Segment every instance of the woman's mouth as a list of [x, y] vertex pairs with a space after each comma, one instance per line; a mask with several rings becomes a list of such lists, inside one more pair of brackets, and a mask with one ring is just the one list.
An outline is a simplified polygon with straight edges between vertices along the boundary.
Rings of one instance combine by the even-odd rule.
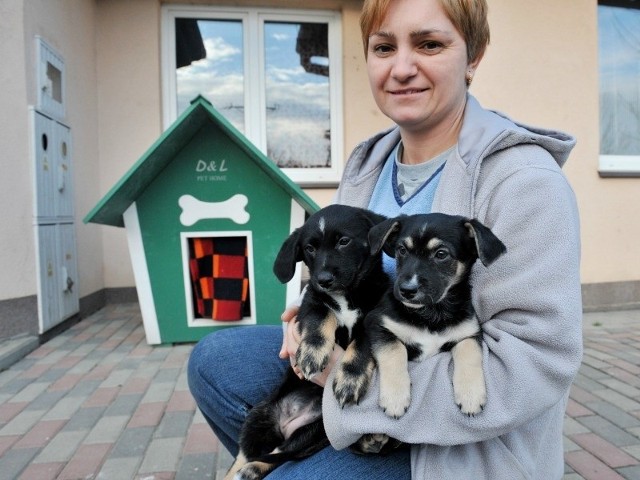
[[388, 92], [394, 95], [409, 95], [418, 94], [423, 92], [427, 90], [428, 89], [403, 89], [401, 90], [395, 90]]

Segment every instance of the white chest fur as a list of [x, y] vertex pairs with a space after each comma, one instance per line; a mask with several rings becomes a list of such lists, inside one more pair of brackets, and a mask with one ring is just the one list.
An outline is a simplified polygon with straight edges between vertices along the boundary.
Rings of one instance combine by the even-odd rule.
[[347, 327], [350, 337], [352, 330], [353, 326], [354, 326], [361, 314], [360, 309], [349, 309], [347, 301], [344, 296], [337, 295], [332, 297], [337, 304], [339, 309], [332, 308], [336, 316], [339, 326], [343, 326]]
[[443, 345], [450, 342], [456, 343], [466, 338], [476, 335], [479, 331], [479, 326], [476, 320], [472, 318], [468, 319], [457, 325], [439, 332], [431, 332], [426, 329], [422, 329], [403, 323], [395, 321], [391, 318], [386, 316], [383, 319], [383, 326], [386, 328], [405, 344], [416, 346], [421, 349], [422, 353], [416, 360], [421, 360], [439, 352]]

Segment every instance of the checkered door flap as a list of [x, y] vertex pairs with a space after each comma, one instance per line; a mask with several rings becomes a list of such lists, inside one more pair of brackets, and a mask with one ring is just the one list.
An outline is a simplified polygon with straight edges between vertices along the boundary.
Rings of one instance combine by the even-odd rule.
[[209, 318], [221, 321], [237, 321], [249, 314], [249, 285], [248, 272], [247, 237], [203, 237], [189, 239], [189, 263], [192, 285], [194, 308], [199, 318]]

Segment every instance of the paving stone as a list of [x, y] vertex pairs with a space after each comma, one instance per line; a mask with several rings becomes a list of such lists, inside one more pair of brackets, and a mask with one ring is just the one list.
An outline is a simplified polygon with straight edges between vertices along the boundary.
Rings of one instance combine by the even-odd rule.
[[66, 421], [64, 420], [54, 420], [50, 421], [43, 421], [39, 422], [23, 436], [20, 440], [16, 442], [12, 448], [42, 448], [53, 438], [64, 425]]
[[138, 470], [139, 465], [141, 462], [141, 458], [137, 457], [124, 458], [120, 457], [118, 458], [108, 458], [104, 463], [96, 478], [98, 480], [127, 479], [134, 478]]
[[590, 379], [596, 380], [600, 379], [607, 378], [607, 374], [601, 370], [596, 368], [593, 368], [588, 365], [583, 363], [579, 370], [580, 374]]
[[61, 462], [33, 464], [27, 466], [23, 471], [18, 480], [53, 480], [57, 479], [59, 473], [64, 468], [65, 464]]
[[44, 391], [48, 388], [49, 384], [50, 383], [40, 382], [31, 381], [33, 382], [27, 385], [18, 393], [12, 398], [12, 401], [17, 402], [31, 402], [36, 398]]
[[147, 450], [142, 463], [139, 469], [139, 473], [166, 472], [176, 471], [180, 454], [182, 450], [183, 438], [159, 438], [152, 440]]
[[131, 416], [134, 412], [139, 404], [143, 394], [129, 394], [127, 395], [120, 395], [116, 397], [111, 405], [106, 409], [105, 415], [109, 416], [114, 415], [127, 415]]
[[631, 411], [640, 409], [640, 403], [614, 391], [609, 389], [605, 390], [597, 390], [593, 392], [595, 395], [625, 411]]
[[619, 447], [630, 446], [638, 443], [638, 438], [630, 434], [603, 418], [598, 416], [589, 416], [587, 417], [581, 417], [576, 420], [578, 422], [586, 427], [592, 432], [596, 433], [609, 442]]
[[23, 435], [25, 434], [42, 418], [46, 411], [42, 410], [24, 410], [18, 414], [0, 429], [0, 436]]
[[154, 427], [138, 427], [136, 428], [126, 428], [120, 436], [109, 456], [112, 458], [127, 457], [139, 457], [141, 458], [150, 442], [154, 431]]
[[213, 455], [223, 448], [219, 446], [219, 442], [217, 438], [213, 433], [210, 427], [206, 424], [194, 423], [188, 431], [185, 444], [183, 450], [185, 454], [202, 454]]
[[622, 447], [624, 451], [632, 456], [637, 459], [640, 460], [640, 441], [637, 445]]
[[85, 401], [85, 398], [81, 396], [71, 396], [67, 395], [59, 400], [53, 408], [49, 410], [43, 418], [45, 420], [70, 419], [78, 410], [83, 402]]
[[120, 364], [117, 370], [113, 370], [110, 375], [106, 378], [100, 386], [100, 388], [117, 387], [122, 387], [128, 379], [133, 373], [133, 369], [124, 369]]
[[589, 453], [584, 451], [578, 451], [576, 452], [570, 452], [565, 455], [565, 461], [579, 474], [586, 480], [624, 480], [624, 478], [612, 469]]
[[62, 391], [45, 391], [27, 405], [26, 410], [47, 410], [53, 407], [64, 396], [66, 392]]
[[578, 374], [574, 380], [574, 384], [580, 387], [584, 390], [594, 394], [595, 391], [602, 390], [606, 390], [606, 387], [594, 380], [582, 374]]
[[190, 412], [165, 412], [155, 434], [155, 438], [182, 437], [182, 438], [186, 437], [187, 432], [191, 424], [193, 414]]
[[128, 428], [147, 426], [155, 427], [159, 424], [164, 412], [166, 404], [163, 402], [154, 402], [152, 403], [141, 403], [139, 404], [128, 425]]
[[11, 449], [0, 457], [0, 478], [5, 479], [12, 479], [17, 478], [23, 470], [27, 467], [39, 450], [38, 448], [25, 448], [23, 449]]
[[[588, 427], [574, 419], [569, 417], [565, 417], [564, 424], [564, 431], [565, 435], [570, 435], [580, 433], [587, 433], [590, 431]], [[584, 418], [590, 418], [589, 416]]]
[[101, 466], [104, 459], [111, 448], [112, 444], [94, 444], [92, 445], [81, 445], [70, 460], [65, 466], [58, 478], [60, 480], [70, 480], [94, 478], [97, 474]]
[[103, 415], [105, 411], [105, 407], [89, 407], [87, 408], [79, 408], [72, 416], [67, 423], [64, 428], [65, 431], [80, 431], [78, 430], [86, 431], [92, 429]]
[[174, 390], [174, 384], [169, 382], [155, 383], [152, 382], [149, 387], [147, 391], [143, 397], [140, 403], [168, 402]]
[[214, 470], [216, 463], [216, 456], [208, 454], [193, 454], [189, 455], [184, 455], [181, 460], [178, 469], [176, 473], [175, 480], [209, 480], [214, 478]]
[[100, 386], [102, 387], [96, 389], [87, 400], [83, 403], [83, 407], [107, 406], [111, 404], [114, 398], [118, 395], [120, 388], [116, 386], [112, 387], [104, 387]]
[[160, 382], [158, 383], [168, 382], [172, 383], [172, 389], [175, 388], [175, 382], [181, 371], [181, 368], [161, 368], [158, 372], [154, 378], [154, 382]]
[[12, 447], [12, 445], [18, 441], [22, 437], [19, 435], [14, 435], [12, 436], [0, 436], [0, 457], [8, 450]]
[[586, 434], [578, 434], [571, 437], [571, 439], [596, 457], [604, 462], [609, 466], [614, 468], [637, 465], [639, 464], [638, 460], [627, 454], [627, 453], [596, 435], [592, 433]]
[[10, 380], [4, 385], [0, 389], [0, 394], [8, 394], [12, 396], [17, 394], [26, 387], [32, 383], [33, 379], [17, 377]]
[[26, 402], [3, 402], [0, 406], [0, 425], [5, 424], [17, 415], [27, 407], [30, 404]]
[[617, 470], [625, 479], [630, 480], [636, 480], [640, 479], [640, 467], [638, 466], [634, 466], [630, 467], [627, 467], [621, 468]]
[[68, 462], [75, 453], [78, 447], [89, 431], [61, 431], [42, 449], [34, 460], [34, 463]]
[[129, 416], [111, 416], [100, 418], [83, 442], [84, 444], [101, 443], [115, 443], [124, 429], [129, 420]]

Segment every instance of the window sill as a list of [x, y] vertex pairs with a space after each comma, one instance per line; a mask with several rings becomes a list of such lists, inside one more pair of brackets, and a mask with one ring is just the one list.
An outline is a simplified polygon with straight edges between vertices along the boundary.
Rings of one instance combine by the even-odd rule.
[[601, 177], [640, 177], [640, 155], [631, 156], [633, 155], [600, 155], [599, 160], [599, 167], [598, 172]]

